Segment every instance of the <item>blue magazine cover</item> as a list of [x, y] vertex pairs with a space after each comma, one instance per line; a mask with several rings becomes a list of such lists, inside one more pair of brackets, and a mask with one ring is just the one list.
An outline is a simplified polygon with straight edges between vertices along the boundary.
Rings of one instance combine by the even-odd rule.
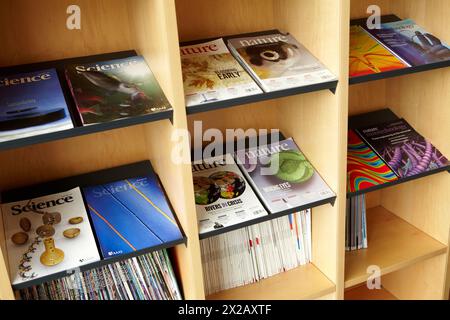
[[119, 181], [103, 185], [83, 188], [83, 191], [101, 250], [104, 259], [149, 248], [169, 242], [179, 240], [183, 237], [163, 192], [156, 177], [143, 177]]
[[108, 184], [104, 186], [112, 195], [126, 207], [159, 238], [164, 242], [170, 242], [182, 238], [182, 235], [162, 189], [156, 176], [150, 177], [151, 176], [129, 179]]
[[401, 21], [381, 24], [381, 29], [367, 30], [369, 32], [395, 54], [412, 66], [416, 66], [450, 60], [450, 48], [438, 38], [417, 25], [412, 19], [407, 19]]
[[55, 69], [50, 69], [35, 72], [10, 75], [0, 75], [0, 142], [17, 139], [73, 128], [73, 124], [66, 103], [57, 74]]

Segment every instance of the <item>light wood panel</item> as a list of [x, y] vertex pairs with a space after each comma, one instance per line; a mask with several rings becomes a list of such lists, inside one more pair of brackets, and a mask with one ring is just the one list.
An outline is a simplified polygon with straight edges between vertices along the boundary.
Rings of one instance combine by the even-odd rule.
[[364, 284], [363, 286], [359, 286], [351, 289], [345, 292], [345, 300], [398, 300], [395, 296], [384, 288], [371, 290], [367, 288]]
[[368, 266], [379, 266], [382, 275], [384, 275], [408, 267], [417, 263], [440, 255], [444, 256], [447, 251], [447, 246], [432, 238], [423, 232], [404, 221], [382, 207], [377, 207], [367, 211], [368, 244], [370, 249], [346, 252], [345, 287], [349, 288], [362, 283], [366, 282], [368, 277], [367, 270]]
[[[127, 14], [127, 2], [119, 0], [49, 0], [36, 2], [32, 0], [6, 0], [1, 2], [0, 19], [0, 30], [2, 30], [2, 51], [0, 55], [0, 66], [12, 65], [51, 60], [125, 50], [131, 49], [129, 21]], [[80, 5], [82, 21], [81, 30], [70, 31], [66, 27], [67, 7], [72, 4]]]
[[[448, 107], [450, 99], [450, 70], [447, 68], [390, 80], [387, 83], [387, 102], [398, 115], [405, 118], [423, 135], [429, 139], [445, 155], [450, 156], [450, 111]], [[444, 173], [406, 185], [396, 187], [391, 190], [382, 192], [382, 205], [388, 209], [399, 214], [405, 220], [442, 242], [448, 244], [450, 225], [449, 203], [450, 195], [450, 174]], [[392, 2], [392, 10], [402, 17], [410, 17], [426, 29], [448, 43], [450, 42], [450, 29], [448, 25], [448, 17], [450, 13], [450, 7], [447, 0], [413, 0], [407, 1], [403, 0]], [[430, 288], [440, 288], [440, 298], [448, 297], [448, 288], [450, 284], [450, 278], [446, 272], [447, 259], [437, 259], [433, 265], [436, 272], [426, 273], [432, 267], [418, 267], [416, 271], [420, 272], [422, 281], [408, 285], [408, 282], [403, 280], [403, 274], [399, 272], [398, 281], [394, 281], [395, 275], [391, 276], [388, 288], [391, 292], [405, 292], [412, 288], [423, 293], [423, 297], [439, 296], [435, 290], [433, 294], [429, 293]], [[399, 296], [411, 297], [411, 295], [400, 294]], [[441, 288], [443, 281], [447, 289]]]
[[446, 281], [445, 283], [447, 254], [443, 254], [421, 262], [387, 275], [382, 280], [382, 285], [386, 288], [399, 299], [404, 300], [448, 300], [448, 291], [445, 291]]
[[302, 300], [319, 298], [334, 292], [335, 288], [334, 284], [312, 264], [309, 264], [277, 275], [253, 284], [240, 287], [220, 292], [207, 297], [208, 300]]

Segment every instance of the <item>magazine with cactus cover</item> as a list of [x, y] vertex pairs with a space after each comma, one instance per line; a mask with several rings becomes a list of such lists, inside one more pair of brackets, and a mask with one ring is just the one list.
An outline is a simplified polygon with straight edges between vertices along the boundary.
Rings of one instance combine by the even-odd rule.
[[37, 198], [20, 201], [12, 203], [2, 204], [1, 208], [5, 230], [7, 253], [7, 259], [9, 263], [10, 278], [12, 285], [16, 285], [68, 270], [72, 270], [82, 265], [89, 264], [100, 260], [100, 256], [79, 187], [68, 191]]
[[295, 143], [292, 138], [283, 141], [244, 150], [237, 150], [236, 155], [238, 164], [266, 206], [270, 213], [277, 213], [290, 209], [306, 205], [335, 196], [333, 192], [327, 185]]
[[291, 35], [279, 33], [267, 34], [262, 33], [260, 36], [236, 38], [228, 40], [228, 45], [232, 53], [243, 65], [265, 91], [269, 92], [310, 85], [337, 80], [336, 76], [332, 73], [301, 44]]
[[180, 47], [185, 97], [187, 107], [252, 95], [262, 93], [260, 88], [232, 55], [222, 39], [218, 39], [213, 41]]
[[357, 132], [361, 137], [400, 178], [412, 176], [443, 167], [448, 166], [448, 160], [432, 143], [421, 135], [404, 119], [396, 120], [368, 127], [357, 129]]
[[8, 141], [58, 131], [74, 128], [71, 118], [61, 87], [55, 68], [40, 71], [11, 75], [0, 75], [0, 142]]
[[200, 163], [192, 163], [193, 180], [196, 206], [199, 229], [200, 234], [220, 229], [267, 215], [266, 211], [230, 154], [206, 159]]
[[66, 77], [79, 112], [83, 125], [89, 125], [127, 118], [147, 115], [172, 109], [170, 104], [145, 60], [141, 55], [127, 58], [93, 63], [72, 65], [66, 68]]

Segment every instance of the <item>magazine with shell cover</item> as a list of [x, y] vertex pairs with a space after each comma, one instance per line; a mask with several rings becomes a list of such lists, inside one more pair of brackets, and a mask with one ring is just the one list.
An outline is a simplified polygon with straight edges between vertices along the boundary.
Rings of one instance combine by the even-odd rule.
[[266, 211], [230, 154], [206, 159], [201, 163], [192, 163], [193, 179], [198, 222], [199, 224], [199, 233], [201, 234], [223, 228], [254, 219], [267, 215]]
[[310, 85], [337, 80], [336, 76], [332, 73], [301, 44], [291, 34], [275, 33], [269, 34], [263, 32], [258, 36], [235, 38], [228, 40], [228, 45], [232, 53], [243, 65], [265, 91], [269, 92]]
[[99, 261], [100, 256], [79, 187], [68, 191], [37, 198], [20, 201], [1, 205], [6, 236], [7, 257], [9, 262], [10, 277], [12, 284], [16, 285], [68, 270], [74, 269], [83, 265]]
[[248, 179], [270, 212], [275, 213], [302, 206], [315, 202], [327, 199], [335, 195], [291, 138], [282, 141], [243, 150], [237, 150], [237, 162]]
[[262, 93], [262, 91], [251, 77], [231, 54], [224, 42], [222, 38], [217, 40], [180, 47], [184, 87], [187, 107], [247, 96]]

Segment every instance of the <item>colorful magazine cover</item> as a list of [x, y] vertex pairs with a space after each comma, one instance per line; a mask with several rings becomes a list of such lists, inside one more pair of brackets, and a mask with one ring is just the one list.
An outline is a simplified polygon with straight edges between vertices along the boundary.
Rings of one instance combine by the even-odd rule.
[[71, 118], [61, 87], [55, 68], [34, 72], [11, 75], [0, 75], [0, 142], [28, 137], [73, 128], [73, 124]]
[[74, 65], [66, 67], [66, 77], [68, 81], [82, 121], [84, 125], [108, 122], [125, 118], [142, 116], [169, 110], [171, 107], [156, 79], [142, 55], [128, 58], [85, 64]]
[[182, 235], [177, 222], [156, 176], [147, 176], [123, 180], [112, 183], [82, 188], [86, 200], [89, 212], [93, 222], [95, 233], [99, 242], [103, 257], [108, 258], [141, 250], [182, 239]]
[[16, 285], [60, 272], [72, 270], [84, 265], [99, 261], [100, 257], [79, 187], [65, 192], [59, 193], [37, 198], [4, 204], [1, 207], [5, 229], [7, 252], [11, 280], [13, 285]]
[[277, 213], [289, 209], [310, 204], [311, 203], [329, 198], [334, 196], [334, 192], [330, 189], [292, 139], [282, 141], [237, 152], [237, 161], [242, 170], [264, 203], [271, 213]]
[[416, 132], [410, 124], [403, 119], [393, 121], [356, 130], [362, 138], [384, 161], [399, 177], [408, 177], [423, 173], [427, 171], [437, 169], [448, 165], [448, 160], [438, 149], [433, 146], [431, 142]]
[[438, 38], [417, 25], [414, 21], [410, 19], [400, 21], [382, 24], [380, 29], [368, 30], [374, 37], [380, 41], [395, 54], [413, 66], [416, 66], [450, 60], [450, 47], [444, 43]]
[[410, 67], [395, 56], [380, 43], [377, 41], [361, 27], [356, 25], [350, 27], [350, 59], [349, 63], [350, 69], [350, 77], [355, 77], [379, 73], [396, 70], [407, 68]]
[[321, 83], [338, 79], [300, 43], [291, 35], [279, 33], [267, 34], [263, 33], [258, 36], [229, 39], [228, 44], [232, 53], [243, 65], [265, 91], [268, 92]]
[[347, 175], [347, 188], [348, 192], [356, 192], [375, 186], [397, 180], [398, 178], [395, 173], [391, 170], [375, 152], [369, 148], [353, 130], [349, 130], [348, 135]]
[[196, 208], [200, 234], [231, 226], [239, 223], [251, 220], [267, 215], [266, 211], [251, 188], [230, 154], [206, 159], [201, 163], [193, 163], [192, 166]]
[[222, 39], [216, 39], [218, 40], [186, 46], [180, 48], [184, 88], [187, 107], [197, 105], [246, 96], [262, 93], [262, 91], [246, 71], [242, 67], [231, 54]]

